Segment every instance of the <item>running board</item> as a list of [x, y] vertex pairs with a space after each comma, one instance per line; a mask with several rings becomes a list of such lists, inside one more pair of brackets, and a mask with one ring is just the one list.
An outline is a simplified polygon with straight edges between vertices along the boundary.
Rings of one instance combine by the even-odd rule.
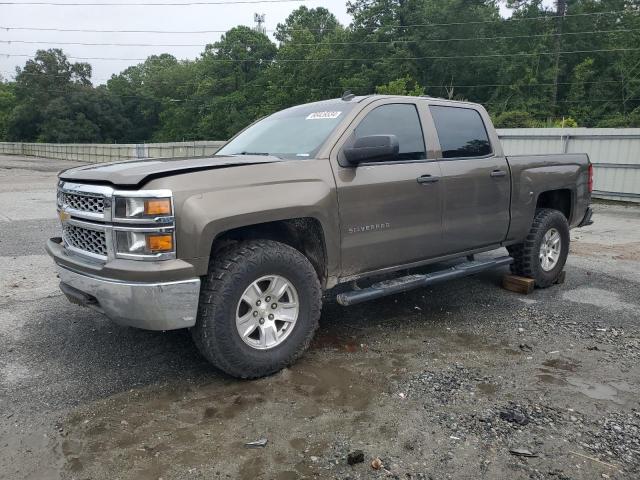
[[511, 264], [514, 260], [510, 255], [496, 258], [484, 260], [476, 260], [459, 264], [446, 269], [426, 274], [418, 274], [382, 281], [360, 290], [356, 290], [343, 293], [337, 295], [337, 302], [343, 306], [348, 306], [394, 294], [439, 283], [445, 281], [464, 277], [479, 273], [483, 271]]

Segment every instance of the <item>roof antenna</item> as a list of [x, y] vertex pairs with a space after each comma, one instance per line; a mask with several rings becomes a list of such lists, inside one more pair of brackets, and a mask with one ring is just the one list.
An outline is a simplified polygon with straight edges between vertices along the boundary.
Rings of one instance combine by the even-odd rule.
[[344, 101], [349, 101], [356, 97], [355, 96], [350, 90], [346, 90], [343, 94], [341, 98]]

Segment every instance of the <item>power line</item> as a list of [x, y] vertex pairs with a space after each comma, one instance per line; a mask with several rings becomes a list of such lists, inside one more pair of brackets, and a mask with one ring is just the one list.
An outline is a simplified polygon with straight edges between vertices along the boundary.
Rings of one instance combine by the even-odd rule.
[[[525, 84], [505, 83], [469, 84], [426, 84], [421, 86], [425, 88], [489, 88], [507, 87], [526, 88], [554, 86], [553, 82], [533, 82]], [[169, 84], [175, 86], [189, 86], [198, 84], [198, 80], [177, 83], [173, 81], [161, 79], [144, 79], [145, 85], [152, 84]], [[621, 82], [617, 80], [601, 80], [599, 81], [593, 81], [559, 82], [558, 85], [571, 85], [584, 84], [588, 85], [609, 84], [620, 84]], [[20, 75], [40, 77], [67, 77], [71, 74], [37, 73], [21, 71]], [[337, 86], [330, 88], [343, 89], [356, 89], [361, 88], [356, 86]], [[112, 80], [112, 77], [107, 79], [89, 79], [96, 82]], [[15, 75], [15, 72], [1, 71], [0, 73], [8, 75]], [[268, 87], [270, 84], [259, 85], [249, 84], [254, 87]], [[288, 86], [292, 88], [304, 87], [304, 85]], [[630, 79], [627, 84], [634, 80]]]
[[225, 33], [229, 30], [206, 30], [184, 31], [151, 30], [116, 30], [94, 29], [70, 29], [39, 27], [12, 27], [0, 26], [0, 29], [8, 31], [14, 30], [27, 31], [44, 31], [65, 32], [88, 33], [133, 33], [156, 34], [198, 34], [221, 33]]
[[[528, 52], [473, 55], [443, 56], [399, 57], [342, 58], [286, 59], [279, 58], [267, 59], [260, 58], [256, 59], [208, 58], [206, 61], [234, 63], [265, 63], [263, 64], [292, 63], [345, 62], [355, 61], [359, 62], [382, 61], [402, 61], [435, 60], [443, 59], [452, 60], [463, 60], [508, 57], [532, 57], [554, 55], [558, 54], [562, 55], [594, 53], [606, 53], [636, 51], [640, 50], [640, 48], [614, 48], [612, 49], [579, 50], [571, 51], [526, 53]], [[77, 60], [125, 61], [144, 61], [148, 58], [93, 57], [88, 57], [68, 56], [67, 58]], [[22, 57], [31, 58], [34, 56], [27, 54], [11, 54], [0, 51], [0, 56], [13, 57]]]
[[[599, 99], [591, 99], [587, 100], [581, 99], [583, 100], [558, 100], [557, 103], [577, 103], [588, 104], [593, 102], [598, 103], [602, 102], [607, 103], [611, 100]], [[504, 104], [503, 100], [502, 102], [494, 101], [496, 102], [481, 102], [485, 105], [502, 105]], [[634, 99], [629, 99], [626, 101], [640, 101], [640, 98], [636, 98]], [[547, 99], [542, 99], [545, 100]]]
[[[251, 87], [275, 89], [290, 89], [303, 88], [310, 91], [319, 92], [323, 92], [328, 90], [339, 91], [343, 91], [346, 89], [358, 90], [362, 91], [362, 87], [337, 86], [313, 87], [308, 87], [308, 85], [264, 84], [252, 84]], [[132, 98], [162, 102], [169, 102], [193, 104], [197, 106], [209, 106], [210, 104], [194, 98], [177, 99], [163, 98], [156, 98], [139, 94], [135, 94], [129, 95], [116, 93], [109, 90], [104, 90], [107, 95], [122, 98]], [[608, 103], [616, 101], [604, 99], [591, 99], [587, 100], [559, 100], [558, 103]], [[67, 94], [74, 93], [73, 87], [90, 88], [90, 86], [80, 85], [76, 84], [67, 89], [48, 89], [47, 93], [54, 93]], [[485, 105], [501, 105], [505, 102], [492, 101], [482, 102]], [[640, 98], [629, 98], [624, 101], [640, 101]], [[363, 93], [366, 95], [373, 95], [370, 93]], [[446, 86], [439, 86], [444, 88]]]
[[[40, 27], [18, 27], [0, 26], [0, 28], [8, 31], [15, 30], [38, 31], [72, 32], [83, 33], [134, 33], [157, 34], [196, 34], [225, 33], [229, 30], [195, 30], [187, 31], [165, 30], [116, 30], [94, 29], [71, 29]], [[465, 22], [435, 23], [380, 26], [368, 26], [358, 27], [359, 30], [375, 30], [384, 28], [389, 29], [424, 28], [472, 25], [519, 22], [523, 21], [546, 20], [557, 20], [556, 16], [545, 15], [534, 17], [521, 17], [505, 19]], [[562, 19], [565, 20], [570, 18], [624, 14], [630, 15], [638, 13], [627, 10], [621, 10], [617, 11], [591, 12], [565, 15]], [[326, 32], [326, 29], [300, 29], [292, 28], [278, 30], [284, 32]], [[269, 32], [274, 32], [277, 30], [266, 30]]]
[[116, 2], [112, 3], [102, 2], [78, 3], [68, 2], [62, 3], [48, 2], [44, 1], [38, 2], [6, 2], [0, 1], [0, 5], [23, 6], [86, 6], [190, 6], [213, 5], [253, 4], [279, 3], [304, 2], [308, 0], [240, 0], [218, 1], [209, 1], [204, 0], [200, 1], [178, 2], [168, 2], [164, 3], [154, 2], [135, 3], [127, 2]]
[[[326, 41], [305, 43], [295, 43], [296, 46], [366, 45], [384, 45], [418, 43], [439, 43], [457, 41], [478, 41], [501, 40], [541, 37], [588, 35], [639, 32], [640, 28], [630, 29], [596, 30], [576, 32], [548, 33], [526, 35], [504, 36], [474, 37], [468, 37], [437, 39], [403, 40], [369, 41], [343, 42], [330, 42]], [[17, 40], [0, 40], [0, 43], [13, 44], [13, 43], [24, 44], [76, 45], [81, 46], [105, 46], [128, 47], [205, 47], [209, 44], [169, 44], [147, 43], [133, 43], [69, 42], [47, 41]], [[245, 43], [233, 43], [232, 46], [242, 46], [253, 47], [260, 46], [259, 44]]]

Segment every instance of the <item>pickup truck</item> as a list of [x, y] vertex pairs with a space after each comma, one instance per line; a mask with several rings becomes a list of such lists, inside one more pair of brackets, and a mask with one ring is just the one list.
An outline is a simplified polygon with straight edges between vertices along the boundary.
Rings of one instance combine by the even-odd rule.
[[[59, 174], [57, 204], [63, 235], [49, 240], [46, 249], [56, 262], [61, 289], [71, 302], [93, 308], [120, 324], [151, 330], [190, 329], [197, 348], [211, 363], [232, 376], [250, 379], [274, 373], [295, 361], [307, 348], [318, 325], [324, 293], [342, 283], [337, 302], [348, 305], [507, 265], [518, 275], [530, 277], [540, 289], [552, 285], [562, 271], [569, 251], [569, 229], [591, 224], [592, 167], [586, 154], [505, 156], [487, 111], [480, 105], [426, 97], [344, 95], [340, 98], [292, 107], [261, 119], [234, 136], [216, 155], [208, 158], [152, 159], [76, 167]], [[454, 266], [417, 274], [415, 268], [457, 259]], [[474, 254], [505, 247], [509, 254], [476, 261]]]

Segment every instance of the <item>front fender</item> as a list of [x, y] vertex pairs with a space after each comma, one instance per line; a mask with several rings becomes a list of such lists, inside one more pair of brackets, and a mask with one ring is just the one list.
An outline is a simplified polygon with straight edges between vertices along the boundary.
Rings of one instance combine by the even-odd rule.
[[206, 274], [211, 249], [215, 238], [232, 229], [270, 222], [300, 218], [314, 218], [322, 225], [326, 249], [327, 271], [330, 276], [334, 275], [339, 265], [339, 223], [335, 185], [328, 161], [314, 160], [310, 161], [295, 161], [203, 172], [183, 176], [179, 179], [162, 181], [163, 187], [173, 189], [176, 214], [176, 240], [178, 257], [192, 263], [200, 275]]

